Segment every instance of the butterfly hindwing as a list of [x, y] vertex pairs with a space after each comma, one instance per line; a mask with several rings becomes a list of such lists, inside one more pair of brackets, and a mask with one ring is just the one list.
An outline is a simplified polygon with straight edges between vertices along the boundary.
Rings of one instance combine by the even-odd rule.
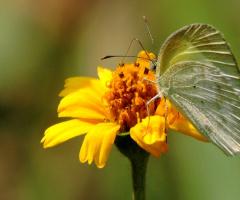
[[176, 109], [191, 122], [196, 129], [207, 139], [218, 146], [220, 148], [228, 155], [233, 155], [240, 152], [240, 99], [238, 95], [231, 85], [231, 78], [225, 77], [221, 70], [218, 67], [197, 62], [186, 61], [188, 62], [181, 62], [168, 68], [159, 81], [160, 87], [164, 89], [164, 93]]

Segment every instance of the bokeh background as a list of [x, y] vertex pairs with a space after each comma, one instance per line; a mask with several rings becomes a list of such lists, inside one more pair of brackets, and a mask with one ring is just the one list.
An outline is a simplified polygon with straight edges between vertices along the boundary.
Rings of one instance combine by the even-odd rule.
[[[57, 119], [57, 106], [60, 100], [58, 95], [62, 88], [66, 78], [74, 76], [86, 76], [97, 77], [96, 66], [102, 66], [113, 69], [118, 65], [120, 59], [116, 58], [100, 61], [101, 57], [111, 54], [124, 54], [133, 38], [139, 38], [146, 49], [150, 52], [154, 49], [141, 16], [146, 15], [158, 51], [162, 43], [170, 34], [183, 26], [193, 23], [207, 23], [213, 25], [223, 32], [238, 62], [240, 63], [240, 1], [234, 0], [181, 0], [114, 1], [108, 0], [44, 0], [40, 1], [28, 0], [0, 0], [0, 144], [0, 200], [78, 200], [86, 199], [91, 200], [112, 199], [116, 200], [131, 199], [131, 187], [130, 166], [128, 160], [124, 157], [113, 147], [107, 164], [103, 169], [99, 169], [94, 165], [82, 164], [77, 160], [83, 137], [78, 137], [53, 148], [43, 149], [40, 141], [46, 128], [64, 119]], [[240, 199], [240, 156], [232, 158], [227, 157], [213, 145], [204, 143], [175, 132], [170, 132], [168, 138], [170, 150], [159, 158], [150, 157], [147, 175], [147, 196], [149, 200], [167, 199], [172, 200], [185, 200], [228, 199], [235, 200]], [[141, 49], [137, 42], [130, 50], [130, 55], [136, 55]], [[135, 58], [124, 61], [133, 62]]]

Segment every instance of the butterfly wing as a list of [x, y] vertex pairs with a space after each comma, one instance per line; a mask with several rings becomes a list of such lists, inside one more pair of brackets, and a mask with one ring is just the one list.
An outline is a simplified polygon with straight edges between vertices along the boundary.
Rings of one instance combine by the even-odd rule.
[[[221, 33], [212, 26], [207, 24], [193, 24], [183, 28], [169, 36], [169, 37], [162, 46], [159, 53], [156, 74], [157, 77], [161, 75], [171, 66], [177, 63], [185, 61], [195, 61], [215, 66], [221, 70], [221, 71], [229, 76], [239, 76], [239, 69], [237, 65], [236, 61], [228, 45], [223, 37]], [[233, 81], [232, 84], [237, 86], [235, 88], [240, 88], [240, 81]]]
[[158, 59], [156, 75], [160, 88], [176, 109], [191, 122], [196, 129], [208, 140], [215, 144], [227, 154], [232, 155], [240, 152], [240, 74], [234, 57], [220, 32], [210, 25], [200, 24], [194, 24], [183, 28], [170, 36], [166, 41], [160, 51]]
[[233, 155], [240, 152], [240, 98], [232, 87], [231, 83], [217, 67], [196, 62], [182, 62], [179, 64], [175, 64], [168, 69], [161, 78], [159, 83], [164, 90], [164, 93], [176, 109], [191, 122], [196, 129], [208, 140], [215, 144], [227, 154], [229, 155]]
[[233, 155], [240, 152], [240, 99], [233, 88], [231, 83], [217, 67], [196, 62], [188, 62], [179, 63], [172, 66], [164, 73], [159, 82], [160, 86], [164, 89], [164, 94], [170, 101], [175, 108], [192, 123], [195, 128], [208, 140], [215, 144], [227, 154], [229, 155]]

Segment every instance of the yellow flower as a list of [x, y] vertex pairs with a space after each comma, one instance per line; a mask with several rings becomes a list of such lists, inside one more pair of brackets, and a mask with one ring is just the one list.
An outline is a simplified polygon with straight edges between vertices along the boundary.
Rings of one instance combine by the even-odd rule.
[[[165, 113], [166, 111], [164, 99], [158, 99], [149, 104], [150, 122], [147, 112], [146, 103], [158, 93], [157, 86], [147, 81], [141, 81], [144, 78], [156, 81], [153, 72], [149, 70], [150, 61], [143, 58], [148, 58], [145, 52], [141, 51], [138, 56], [137, 62], [118, 66], [115, 72], [98, 66], [98, 74], [100, 79], [85, 77], [77, 77], [66, 79], [65, 89], [59, 94], [63, 98], [60, 103], [58, 109], [59, 117], [70, 117], [74, 119], [57, 124], [47, 129], [41, 142], [44, 142], [44, 148], [50, 147], [54, 146], [74, 137], [87, 133], [85, 137], [80, 151], [79, 158], [82, 163], [88, 161], [89, 165], [94, 160], [99, 169], [104, 167], [109, 156], [111, 148], [117, 135], [129, 133], [133, 140], [135, 140], [139, 146], [153, 155], [153, 156], [158, 157], [169, 148], [166, 139], [168, 127], [201, 140], [206, 141], [187, 120], [174, 109], [168, 101], [168, 113], [167, 120], [165, 120]], [[154, 55], [150, 53], [149, 55], [151, 59], [155, 59]]]

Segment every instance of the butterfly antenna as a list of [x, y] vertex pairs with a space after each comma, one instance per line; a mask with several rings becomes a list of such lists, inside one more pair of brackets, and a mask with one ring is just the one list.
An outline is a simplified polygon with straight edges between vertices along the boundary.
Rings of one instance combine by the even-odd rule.
[[[150, 60], [152, 60], [149, 55], [148, 53], [142, 44], [139, 39], [135, 38], [131, 41], [131, 42], [127, 51], [124, 56], [118, 56], [112, 55], [106, 56], [100, 59], [103, 60], [108, 58], [117, 57], [123, 57], [122, 62], [123, 62], [126, 57], [134, 57], [136, 56], [127, 56], [127, 53], [128, 55], [130, 49], [131, 49], [133, 42], [137, 41], [145, 52], [148, 58], [148, 60], [152, 61]], [[155, 55], [156, 53], [156, 51], [152, 35], [151, 34], [147, 21], [146, 17], [144, 15], [143, 18], [145, 23], [150, 36], [154, 50]], [[139, 58], [141, 57], [136, 57], [138, 58]], [[145, 59], [147, 58], [142, 58]]]
[[[146, 58], [142, 57], [134, 56], [118, 55], [108, 55], [101, 58], [101, 60], [104, 60], [110, 58], [114, 58], [118, 57], [122, 58], [122, 57], [126, 58], [124, 57], [131, 57], [144, 59], [151, 60], [151, 59]], [[147, 79], [142, 79], [145, 80], [150, 81], [151, 83], [151, 81]]]
[[101, 60], [104, 60], [109, 58], [122, 57], [120, 58], [125, 57], [123, 58], [128, 57], [135, 57], [137, 56], [133, 56], [119, 55], [108, 55], [101, 58]]
[[124, 57], [123, 58], [122, 63], [125, 57], [129, 57], [127, 55], [129, 51], [132, 46], [133, 42], [137, 41], [145, 52], [148, 57], [149, 60], [151, 60], [151, 59], [148, 53], [142, 44], [139, 40], [140, 39], [134, 38], [131, 42], [127, 51]]
[[156, 51], [153, 38], [149, 28], [147, 20], [145, 16], [143, 16], [143, 20], [144, 20], [146, 26], [150, 36], [151, 40], [154, 50], [155, 55], [156, 55]]

